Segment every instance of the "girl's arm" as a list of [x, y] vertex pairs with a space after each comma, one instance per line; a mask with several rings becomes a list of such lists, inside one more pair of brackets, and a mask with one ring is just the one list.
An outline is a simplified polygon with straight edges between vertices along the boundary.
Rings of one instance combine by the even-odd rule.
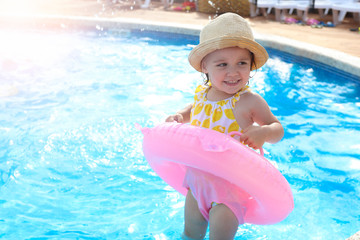
[[189, 104], [189, 105], [177, 112], [176, 114], [168, 116], [165, 121], [168, 122], [175, 122], [173, 121], [180, 123], [186, 123], [190, 122], [190, 116], [191, 110], [193, 105], [191, 104]]
[[[265, 142], [274, 143], [278, 142], [283, 138], [284, 134], [284, 130], [281, 124], [278, 119], [274, 116], [269, 107], [267, 103], [260, 95], [252, 93], [247, 96], [241, 104], [247, 111], [247, 113], [242, 112], [242, 117], [248, 118], [245, 122], [245, 128], [243, 128], [243, 134], [240, 138], [240, 141], [252, 148], [257, 149], [261, 148]], [[258, 125], [254, 125], [255, 122]]]
[[265, 142], [274, 143], [275, 143], [281, 140], [284, 134], [284, 131], [282, 126], [279, 121], [265, 125], [259, 126], [255, 125], [251, 125], [243, 130], [243, 133], [240, 138], [240, 141], [252, 148], [257, 149], [261, 148]]

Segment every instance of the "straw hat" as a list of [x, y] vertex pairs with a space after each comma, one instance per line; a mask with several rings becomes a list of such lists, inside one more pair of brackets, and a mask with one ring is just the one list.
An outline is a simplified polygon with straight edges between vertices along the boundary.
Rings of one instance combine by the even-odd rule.
[[255, 57], [255, 65], [252, 66], [251, 70], [257, 69], [264, 65], [268, 58], [268, 53], [263, 47], [254, 40], [253, 34], [249, 24], [245, 19], [238, 15], [233, 13], [226, 13], [219, 16], [204, 27], [200, 33], [200, 42], [190, 53], [188, 58], [190, 63], [196, 70], [200, 72], [202, 71], [201, 64], [202, 59], [208, 54], [216, 50], [236, 46], [247, 49], [253, 53]]

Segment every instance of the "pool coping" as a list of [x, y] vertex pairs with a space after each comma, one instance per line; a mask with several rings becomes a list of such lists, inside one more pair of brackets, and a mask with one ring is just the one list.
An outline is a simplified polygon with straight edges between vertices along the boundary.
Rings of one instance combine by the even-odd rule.
[[[66, 28], [84, 27], [96, 29], [105, 29], [109, 30], [119, 28], [137, 29], [144, 30], [183, 34], [198, 36], [202, 27], [201, 25], [185, 24], [170, 22], [164, 22], [150, 21], [133, 18], [115, 18], [93, 17], [66, 16], [60, 15], [40, 15], [14, 16], [0, 15], [1, 20], [0, 25], [5, 24], [8, 26], [23, 26], [24, 22], [29, 26], [55, 27]], [[360, 78], [360, 57], [353, 56], [340, 51], [327, 48], [283, 37], [254, 32], [254, 38], [266, 48], [270, 48], [278, 50], [298, 56], [307, 58], [335, 68]]]

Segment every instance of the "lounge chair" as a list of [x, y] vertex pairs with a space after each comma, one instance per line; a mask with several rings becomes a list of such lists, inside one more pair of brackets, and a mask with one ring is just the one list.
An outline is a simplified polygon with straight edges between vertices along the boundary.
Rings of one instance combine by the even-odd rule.
[[[136, 0], [137, 4], [142, 8], [144, 9], [149, 7], [149, 6], [151, 2], [151, 0], [145, 0], [143, 5], [142, 0]], [[174, 0], [162, 0], [162, 1], [164, 4], [164, 8], [167, 8], [173, 4]]]
[[350, 3], [346, 3], [336, 4], [332, 5], [333, 17], [333, 22], [335, 26], [341, 23], [344, 19], [347, 13], [349, 12], [353, 13], [354, 20], [360, 23], [360, 2], [352, 2]]
[[259, 10], [266, 18], [270, 13], [272, 9], [278, 1], [279, 0], [249, 0], [250, 4], [250, 16], [253, 17], [257, 16], [259, 14]]
[[258, 1], [253, 0], [249, 0], [251, 4], [250, 5], [251, 9], [250, 10], [250, 15], [253, 17], [257, 15], [260, 8], [260, 11], [261, 9], [263, 15], [266, 16], [271, 12], [272, 8], [275, 8], [275, 15], [276, 21], [282, 21], [285, 19], [285, 15], [289, 12], [291, 15], [294, 10], [298, 11], [297, 12], [297, 15], [304, 21], [308, 20], [307, 19], [307, 15], [310, 4], [311, 3], [307, 0], [256, 0]]
[[348, 3], [352, 3], [355, 1], [353, 0], [316, 0], [313, 7], [318, 10], [321, 19], [322, 18], [324, 18], [329, 12], [331, 8], [332, 10], [333, 5], [344, 5]]
[[282, 21], [284, 20], [287, 13], [292, 14], [292, 12], [296, 9], [298, 17], [300, 17], [305, 23], [307, 20], [307, 16], [308, 10], [310, 6], [310, 2], [308, 1], [289, 1], [284, 0], [280, 1], [274, 6], [275, 10], [275, 15], [276, 21]]
[[333, 1], [329, 0], [316, 0], [313, 7], [318, 10], [320, 17], [320, 18], [324, 18], [328, 13], [330, 9], [331, 9], [333, 4], [334, 4]]

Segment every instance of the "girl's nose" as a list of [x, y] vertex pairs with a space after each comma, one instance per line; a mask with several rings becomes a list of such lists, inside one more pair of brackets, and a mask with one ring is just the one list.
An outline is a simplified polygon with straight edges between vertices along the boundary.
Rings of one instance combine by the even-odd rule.
[[238, 66], [228, 66], [227, 73], [227, 75], [232, 76], [238, 75]]

